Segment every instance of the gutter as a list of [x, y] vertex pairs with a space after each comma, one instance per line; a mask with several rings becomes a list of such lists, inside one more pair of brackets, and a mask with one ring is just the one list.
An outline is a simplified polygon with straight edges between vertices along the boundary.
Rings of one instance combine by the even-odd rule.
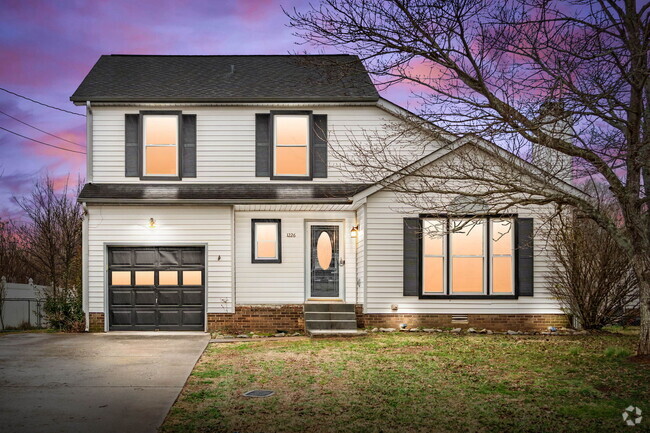
[[341, 199], [336, 198], [314, 199], [310, 200], [298, 199], [185, 199], [135, 199], [113, 198], [80, 198], [76, 200], [84, 205], [86, 204], [158, 204], [181, 205], [195, 205], [199, 204], [212, 205], [216, 204], [225, 205], [248, 204], [352, 204], [353, 200], [349, 198]]

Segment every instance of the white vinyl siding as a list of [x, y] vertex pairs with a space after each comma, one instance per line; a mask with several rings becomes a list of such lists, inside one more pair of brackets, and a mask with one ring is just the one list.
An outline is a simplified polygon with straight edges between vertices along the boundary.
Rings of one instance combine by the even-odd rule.
[[[169, 245], [204, 245], [207, 249], [206, 265], [207, 269], [206, 281], [207, 301], [206, 312], [232, 312], [232, 282], [231, 207], [203, 206], [190, 207], [180, 206], [91, 206], [87, 207], [89, 212], [89, 312], [105, 312], [106, 275], [105, 268], [105, 256], [106, 246], [117, 245], [135, 246], [140, 245], [160, 246]], [[156, 219], [156, 228], [148, 228], [149, 217]]]
[[[413, 217], [414, 213], [398, 202], [393, 193], [381, 191], [368, 197], [366, 207], [367, 230], [369, 234], [366, 239], [365, 246], [367, 264], [366, 285], [366, 313], [395, 313], [391, 309], [392, 303], [399, 306], [398, 313], [465, 314], [562, 314], [558, 304], [548, 292], [549, 281], [548, 276], [552, 259], [544, 238], [540, 231], [536, 229], [534, 243], [535, 264], [534, 275], [535, 297], [520, 297], [514, 300], [502, 299], [465, 300], [461, 299], [424, 299], [403, 296], [403, 217]], [[544, 209], [522, 208], [517, 210], [520, 217], [535, 217], [535, 228], [538, 229], [541, 223], [539, 213]]]
[[[305, 300], [306, 259], [309, 255], [306, 246], [306, 222], [344, 222], [340, 240], [342, 245], [341, 258], [345, 260], [345, 265], [341, 267], [344, 273], [344, 286], [345, 302], [354, 303], [358, 295], [356, 291], [356, 249], [354, 239], [350, 238], [349, 230], [355, 223], [355, 212], [304, 212], [300, 211], [290, 212], [266, 211], [262, 212], [235, 212], [236, 256], [236, 304], [302, 304]], [[251, 219], [281, 219], [281, 227], [282, 263], [251, 263]]]
[[[391, 122], [396, 122], [397, 118], [374, 106], [296, 106], [237, 107], [233, 106], [208, 107], [160, 106], [161, 110], [179, 110], [186, 114], [197, 114], [197, 178], [183, 178], [182, 183], [254, 183], [268, 181], [268, 178], [255, 177], [255, 114], [288, 109], [311, 110], [316, 114], [326, 114], [328, 118], [328, 132], [333, 145], [345, 147], [351, 144], [351, 139], [363, 140], [367, 135], [382, 131]], [[93, 183], [117, 183], [142, 182], [138, 177], [125, 177], [125, 138], [124, 134], [125, 114], [136, 114], [141, 110], [155, 110], [152, 106], [140, 107], [93, 107]], [[337, 169], [338, 161], [330, 150], [328, 157], [328, 177], [296, 182], [317, 182], [321, 183], [350, 181]], [[423, 156], [427, 150], [424, 146], [417, 146], [419, 153], [412, 155], [413, 160]]]

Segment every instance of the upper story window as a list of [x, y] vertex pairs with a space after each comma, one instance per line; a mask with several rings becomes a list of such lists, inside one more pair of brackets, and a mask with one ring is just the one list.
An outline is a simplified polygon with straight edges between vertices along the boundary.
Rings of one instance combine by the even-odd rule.
[[143, 115], [143, 176], [164, 177], [175, 177], [179, 176], [179, 117], [176, 115]]
[[301, 177], [306, 177], [310, 175], [309, 157], [310, 153], [309, 149], [310, 145], [309, 133], [310, 127], [310, 115], [273, 115], [273, 129], [274, 133], [273, 148], [273, 176]]
[[482, 218], [469, 220], [457, 218], [425, 218], [422, 224], [422, 295], [514, 295], [515, 261], [514, 246], [514, 220], [510, 218]]

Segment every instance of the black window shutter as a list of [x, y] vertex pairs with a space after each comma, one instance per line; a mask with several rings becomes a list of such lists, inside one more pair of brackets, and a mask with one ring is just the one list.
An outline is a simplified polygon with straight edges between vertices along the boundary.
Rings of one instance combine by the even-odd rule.
[[403, 296], [419, 296], [420, 292], [420, 274], [419, 270], [420, 258], [421, 220], [418, 218], [404, 218], [403, 223]]
[[533, 280], [534, 268], [534, 258], [533, 241], [534, 231], [532, 218], [519, 218], [516, 220], [517, 228], [517, 264], [518, 286], [518, 296], [534, 296]]
[[270, 177], [270, 156], [271, 148], [270, 125], [270, 114], [266, 113], [258, 113], [255, 118], [256, 122], [255, 130], [256, 132], [255, 137], [256, 141], [255, 146], [255, 172], [257, 177]]
[[125, 114], [125, 177], [140, 177], [140, 159], [139, 128], [139, 114]]
[[327, 162], [327, 115], [315, 115], [313, 117], [313, 131], [312, 135], [313, 139], [312, 161], [313, 171], [313, 178], [327, 178], [327, 171], [328, 167]]
[[182, 115], [182, 141], [183, 139], [182, 148], [182, 177], [188, 177], [193, 178], [197, 177], [196, 160], [196, 115]]

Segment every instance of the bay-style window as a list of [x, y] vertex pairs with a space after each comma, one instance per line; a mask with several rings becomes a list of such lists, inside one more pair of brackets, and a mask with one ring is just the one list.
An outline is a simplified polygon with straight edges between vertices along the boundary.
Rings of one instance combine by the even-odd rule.
[[513, 218], [491, 217], [470, 219], [456, 218], [426, 218], [422, 220], [422, 246], [421, 250], [422, 288], [422, 295], [494, 296], [515, 294], [515, 253], [514, 236], [515, 226]]
[[310, 115], [286, 114], [275, 114], [273, 118], [273, 175], [283, 177], [306, 177], [310, 175], [310, 168], [309, 164], [310, 158]]
[[281, 263], [281, 242], [280, 233], [281, 221], [278, 219], [252, 219], [252, 263]]
[[143, 158], [143, 176], [158, 177], [172, 177], [174, 178], [179, 176], [179, 115], [168, 115], [148, 114], [143, 116], [143, 125], [142, 130], [143, 148], [142, 152]]

